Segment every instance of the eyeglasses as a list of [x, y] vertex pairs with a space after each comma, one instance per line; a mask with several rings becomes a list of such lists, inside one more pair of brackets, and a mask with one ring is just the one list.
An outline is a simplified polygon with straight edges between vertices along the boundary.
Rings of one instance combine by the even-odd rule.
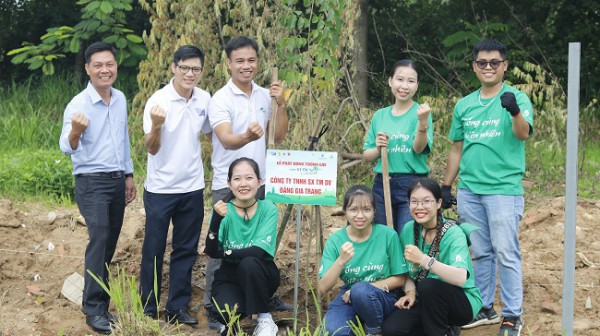
[[351, 207], [346, 209], [346, 213], [352, 216], [354, 216], [358, 215], [358, 213], [362, 211], [363, 214], [369, 214], [375, 211], [374, 210], [372, 207], [366, 207], [362, 208], [356, 207]]
[[436, 200], [430, 199], [425, 199], [420, 201], [416, 200], [410, 200], [409, 204], [411, 205], [409, 206], [414, 208], [419, 206], [419, 204], [422, 206], [427, 208], [431, 206], [436, 203]]
[[192, 67], [184, 65], [177, 65], [177, 66], [182, 74], [186, 74], [191, 70], [194, 75], [197, 75], [201, 73], [202, 71], [202, 67]]
[[504, 62], [506, 60], [501, 60], [493, 59], [489, 61], [479, 60], [475, 61], [476, 64], [478, 68], [483, 69], [485, 69], [489, 63], [492, 69], [497, 69], [500, 65], [500, 64]]

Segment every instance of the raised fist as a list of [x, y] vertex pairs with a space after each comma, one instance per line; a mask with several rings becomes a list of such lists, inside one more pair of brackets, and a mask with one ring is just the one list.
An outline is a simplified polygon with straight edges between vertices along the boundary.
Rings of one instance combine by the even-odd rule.
[[513, 117], [519, 114], [520, 110], [515, 97], [514, 93], [510, 92], [504, 92], [500, 97], [501, 102], [501, 106], [507, 110]]
[[428, 119], [431, 109], [428, 103], [427, 102], [420, 105], [419, 106], [417, 110], [417, 116], [419, 120], [419, 123], [422, 129], [427, 128], [428, 124]]
[[159, 106], [157, 105], [152, 107], [150, 111], [150, 115], [152, 122], [153, 127], [160, 127], [164, 124], [166, 117], [166, 112]]
[[255, 121], [251, 122], [250, 123], [246, 131], [246, 135], [247, 137], [250, 141], [254, 141], [258, 139], [263, 136], [264, 132], [264, 131], [260, 125]]
[[72, 128], [72, 132], [80, 135], [86, 130], [89, 124], [89, 121], [86, 116], [82, 113], [77, 113], [72, 116], [71, 121]]

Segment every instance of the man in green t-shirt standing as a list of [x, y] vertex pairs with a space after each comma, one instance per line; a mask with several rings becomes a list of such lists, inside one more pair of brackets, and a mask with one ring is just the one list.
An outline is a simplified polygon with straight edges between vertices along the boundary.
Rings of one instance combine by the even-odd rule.
[[500, 319], [493, 307], [496, 285], [496, 273], [498, 268], [503, 306], [501, 313], [503, 318], [499, 336], [519, 336], [523, 325], [522, 314], [523, 291], [521, 258], [518, 236], [518, 230], [524, 207], [523, 188], [521, 182], [525, 169], [525, 141], [533, 134], [533, 107], [526, 94], [503, 82], [503, 76], [508, 67], [507, 50], [503, 44], [494, 40], [486, 39], [474, 46], [472, 67], [481, 84], [480, 88], [458, 101], [455, 107], [449, 137], [453, 143], [447, 162], [442, 191], [444, 208], [450, 207], [453, 201], [451, 186], [456, 177], [460, 176], [458, 187], [458, 213], [465, 221], [477, 225], [480, 229], [471, 234], [475, 283], [482, 293], [483, 307], [474, 320], [462, 328], [472, 328], [480, 325], [499, 323]]

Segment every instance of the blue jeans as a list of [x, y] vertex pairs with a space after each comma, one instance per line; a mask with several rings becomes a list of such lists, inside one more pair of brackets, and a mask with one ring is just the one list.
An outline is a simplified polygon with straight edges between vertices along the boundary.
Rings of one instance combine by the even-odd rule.
[[523, 287], [520, 248], [518, 237], [519, 223], [524, 211], [524, 196], [496, 195], [483, 195], [475, 194], [467, 189], [458, 189], [458, 213], [462, 219], [477, 226], [479, 230], [473, 232], [470, 237], [472, 242], [471, 249], [473, 257], [473, 269], [476, 285], [481, 291], [484, 308], [490, 308], [494, 301], [496, 285], [496, 273], [498, 269], [503, 306], [502, 317], [513, 317], [522, 315]]
[[[393, 225], [396, 232], [400, 234], [405, 223], [413, 219], [409, 209], [409, 202], [407, 194], [410, 185], [414, 180], [428, 176], [423, 174], [392, 174], [389, 179], [390, 185], [390, 195], [392, 206]], [[375, 197], [376, 209], [374, 220], [374, 223], [386, 225], [386, 217], [383, 184], [383, 179], [381, 174], [377, 174], [374, 180], [373, 187], [373, 192]]]
[[350, 327], [349, 322], [358, 325], [357, 317], [359, 318], [363, 327], [367, 333], [376, 334], [381, 333], [381, 326], [385, 318], [389, 316], [395, 309], [394, 305], [397, 300], [396, 296], [394, 292], [388, 293], [366, 282], [358, 282], [351, 287], [350, 299], [351, 303], [345, 303], [342, 298], [343, 294], [349, 289], [345, 286], [340, 289], [340, 293], [330, 303], [324, 319], [325, 329], [329, 335], [341, 336], [354, 335]]

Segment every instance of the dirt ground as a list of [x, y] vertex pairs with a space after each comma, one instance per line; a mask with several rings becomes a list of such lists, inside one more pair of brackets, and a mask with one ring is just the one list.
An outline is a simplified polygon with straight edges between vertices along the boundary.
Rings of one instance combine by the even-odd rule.
[[[0, 335], [88, 335], [93, 334], [87, 326], [80, 306], [67, 300], [60, 293], [64, 280], [75, 271], [83, 275], [83, 256], [87, 241], [87, 230], [76, 219], [79, 214], [76, 208], [63, 208], [49, 209], [37, 204], [13, 203], [9, 200], [0, 200]], [[561, 335], [563, 260], [564, 197], [544, 200], [535, 205], [531, 205], [521, 225], [521, 236], [525, 298], [524, 305], [525, 335]], [[600, 238], [594, 232], [600, 232], [600, 200], [579, 200], [577, 212], [577, 240], [574, 335], [585, 336], [600, 335]], [[141, 201], [137, 200], [127, 208], [125, 221], [114, 262], [131, 274], [138, 275], [144, 223], [144, 213]], [[310, 323], [316, 324], [314, 300], [306, 291], [308, 281], [314, 283], [317, 262], [314, 229], [310, 226], [307, 213], [303, 223], [300, 249], [299, 328], [306, 325], [306, 310], [310, 312]], [[277, 294], [287, 302], [293, 303], [295, 255], [295, 220], [292, 216], [284, 235], [276, 260], [282, 275], [282, 284]], [[186, 335], [217, 335], [208, 329], [202, 306], [205, 257], [200, 255], [195, 269], [192, 307], [198, 310], [199, 326], [182, 328]], [[322, 214], [326, 235], [344, 224], [341, 216], [331, 216], [331, 208], [323, 208]], [[497, 335], [499, 326], [495, 325], [462, 332], [463, 336]], [[291, 325], [292, 313], [276, 313], [281, 336]], [[168, 278], [165, 273], [163, 284], [168, 287]], [[496, 308], [501, 310], [501, 302], [497, 298]], [[207, 233], [204, 226], [202, 234]]]

